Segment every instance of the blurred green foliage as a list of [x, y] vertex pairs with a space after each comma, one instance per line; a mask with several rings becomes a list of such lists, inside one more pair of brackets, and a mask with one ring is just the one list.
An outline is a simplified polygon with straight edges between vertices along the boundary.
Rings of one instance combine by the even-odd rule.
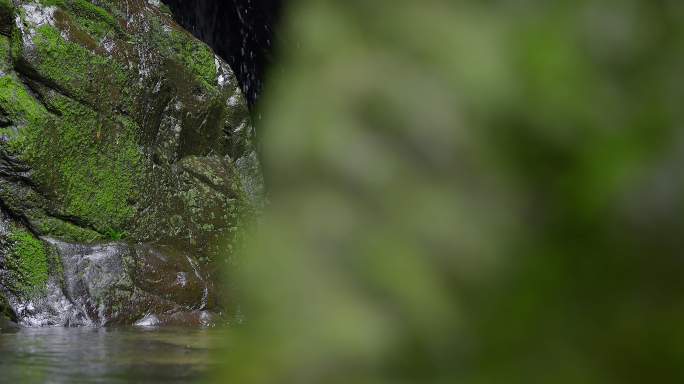
[[264, 159], [272, 201], [248, 245], [242, 265], [233, 273], [246, 321], [232, 331], [219, 382], [244, 383], [633, 383], [684, 381], [684, 228], [683, 224], [684, 98], [684, 3], [675, 0], [555, 1], [320, 0], [292, 1], [284, 28], [283, 71], [273, 75], [264, 110]]

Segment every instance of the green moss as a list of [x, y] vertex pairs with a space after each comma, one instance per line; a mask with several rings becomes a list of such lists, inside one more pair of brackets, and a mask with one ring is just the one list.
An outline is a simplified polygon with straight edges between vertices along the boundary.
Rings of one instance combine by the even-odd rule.
[[0, 34], [0, 71], [8, 71], [11, 67], [10, 41], [9, 37]]
[[98, 21], [109, 25], [113, 28], [117, 28], [117, 21], [109, 12], [87, 0], [41, 0], [41, 3], [46, 6], [55, 6], [67, 10], [76, 15]]
[[104, 9], [88, 1], [82, 0], [41, 0], [42, 4], [48, 6], [56, 6], [65, 11], [69, 16], [71, 20], [81, 28], [89, 33], [92, 37], [100, 39], [110, 33], [121, 33], [122, 30], [117, 21], [113, 16]]
[[33, 40], [39, 57], [37, 69], [40, 75], [56, 83], [70, 94], [81, 100], [86, 101], [92, 106], [103, 108], [108, 105], [127, 103], [129, 95], [120, 93], [130, 89], [127, 73], [122, 65], [109, 58], [94, 54], [80, 45], [64, 40], [58, 30], [48, 24], [36, 28], [36, 34]]
[[46, 208], [52, 204], [43, 195], [30, 186], [23, 183], [15, 183], [6, 179], [0, 181], [0, 200], [8, 211], [17, 213], [26, 218], [29, 225], [38, 234], [57, 238], [65, 241], [86, 243], [101, 240], [103, 235], [91, 229], [82, 227], [56, 217], [51, 216], [46, 212]]
[[122, 229], [136, 210], [131, 202], [137, 197], [135, 188], [142, 164], [142, 156], [137, 144], [138, 127], [130, 120], [123, 118], [116, 121], [106, 118], [85, 105], [54, 93], [45, 101], [59, 113], [61, 117], [52, 117], [44, 124], [36, 124], [22, 131], [20, 152], [23, 159], [34, 168], [36, 179], [60, 206], [63, 214], [80, 218], [102, 234]]
[[[61, 214], [78, 218], [96, 231], [51, 218], [38, 219], [34, 223], [39, 232], [67, 240], [92, 241], [112, 233], [119, 234], [135, 210], [131, 202], [135, 199], [135, 184], [141, 168], [141, 154], [137, 144], [137, 136], [141, 130], [130, 120], [122, 117], [115, 121], [100, 114], [88, 106], [55, 93], [46, 94], [44, 100], [55, 114], [48, 113], [47, 109], [31, 95], [21, 81], [15, 75], [11, 74], [0, 78], [0, 107], [21, 129], [4, 128], [0, 134], [11, 139], [7, 145], [34, 169], [36, 181], [49, 198], [56, 203]], [[55, 28], [44, 26], [38, 29], [34, 40], [41, 58], [38, 72], [79, 97], [97, 104], [97, 98], [112, 99], [102, 90], [113, 89], [128, 89], [124, 85], [126, 78], [122, 70], [109, 60], [92, 54], [78, 45], [64, 41]], [[105, 77], [90, 78], [95, 73], [108, 73]]]
[[70, 0], [72, 1], [67, 1], [69, 10], [73, 13], [81, 17], [87, 18], [91, 20], [103, 23], [114, 29], [118, 29], [119, 26], [116, 19], [112, 15], [102, 8], [93, 4], [89, 1], [83, 0]]
[[125, 231], [114, 229], [109, 229], [105, 234], [109, 239], [114, 240], [120, 240], [125, 239], [128, 235], [129, 234]]
[[10, 55], [13, 60], [21, 56], [23, 51], [22, 38], [21, 33], [18, 28], [13, 28], [11, 32], [10, 39]]
[[17, 153], [25, 147], [24, 138], [18, 133], [25, 127], [31, 127], [42, 126], [47, 120], [47, 111], [42, 104], [37, 101], [27, 90], [21, 81], [17, 78], [15, 74], [11, 73], [0, 78], [0, 111], [7, 115], [17, 128], [4, 128], [0, 130], [0, 136], [10, 140], [5, 146], [10, 152]]
[[39, 233], [71, 242], [88, 243], [104, 239], [103, 235], [95, 231], [72, 224], [56, 218], [47, 216], [36, 220], [32, 220], [32, 223]]
[[165, 3], [160, 3], [159, 8], [162, 13], [167, 15], [173, 17], [173, 14], [171, 10], [168, 5], [164, 4]]
[[48, 261], [46, 248], [42, 241], [36, 238], [30, 233], [23, 229], [13, 228], [8, 237], [10, 247], [5, 259], [6, 268], [10, 271], [12, 275], [11, 284], [14, 291], [27, 294], [39, 291], [45, 286], [48, 278]]
[[173, 30], [170, 35], [170, 39], [165, 39], [171, 54], [174, 57], [188, 68], [192, 73], [212, 87], [216, 86], [217, 73], [215, 63], [215, 57], [211, 49], [203, 43], [184, 32]]
[[46, 116], [46, 110], [27, 90], [21, 81], [13, 74], [8, 74], [0, 78], [0, 107], [14, 122], [21, 122], [29, 124], [34, 124], [44, 120]]

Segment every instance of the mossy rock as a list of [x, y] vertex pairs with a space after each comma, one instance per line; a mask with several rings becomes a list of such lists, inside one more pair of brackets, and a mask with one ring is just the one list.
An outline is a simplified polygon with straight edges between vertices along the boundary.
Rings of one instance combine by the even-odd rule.
[[[232, 164], [239, 160], [255, 162], [251, 127], [245, 102], [231, 69], [205, 45], [177, 26], [165, 11], [143, 0], [124, 3], [117, 1], [43, 0], [17, 2], [13, 10], [18, 20], [7, 41], [12, 68], [0, 78], [0, 109], [11, 123], [1, 129], [6, 153], [31, 167], [25, 180], [43, 200], [39, 205], [24, 200], [12, 205], [13, 214], [25, 217], [36, 233], [66, 240], [119, 239], [128, 236], [133, 240], [156, 241], [177, 241], [179, 227], [162, 215], [177, 215], [198, 224], [181, 235], [189, 246], [207, 242], [218, 232], [237, 226], [238, 215], [209, 215], [205, 220], [197, 206], [211, 206], [231, 212], [240, 212], [252, 202], [240, 188], [245, 177]], [[218, 187], [204, 185], [204, 180], [188, 177], [180, 161], [190, 157], [214, 166], [218, 160], [228, 175]], [[74, 227], [82, 228], [86, 233], [74, 234]], [[178, 182], [186, 186], [178, 189]]]
[[41, 292], [48, 280], [48, 254], [45, 244], [25, 229], [17, 228], [12, 228], [6, 240], [8, 244], [8, 250], [4, 258], [4, 267], [9, 273], [9, 280], [6, 284], [8, 288], [17, 294], [24, 295], [33, 295]]
[[[220, 252], [221, 248], [231, 249], [245, 217], [251, 215], [261, 193], [261, 175], [253, 141], [254, 137], [246, 102], [230, 67], [209, 48], [175, 23], [167, 9], [144, 0], [18, 0], [11, 2], [0, 0], [0, 211], [10, 219], [12, 230], [6, 237], [7, 246], [0, 258], [13, 277], [0, 285], [20, 297], [39, 292], [47, 284], [48, 295], [54, 296], [64, 278], [44, 241], [93, 246], [102, 243], [152, 244], [168, 254], [158, 260], [187, 259], [210, 268], [219, 258], [231, 255]], [[148, 302], [147, 297], [163, 296], [147, 276], [128, 277], [146, 289], [134, 285], [101, 301], [124, 307], [136, 296], [138, 304]], [[184, 307], [200, 310], [197, 294], [181, 300]], [[162, 279], [168, 288], [176, 281]], [[155, 264], [156, 270], [163, 270], [162, 262]]]

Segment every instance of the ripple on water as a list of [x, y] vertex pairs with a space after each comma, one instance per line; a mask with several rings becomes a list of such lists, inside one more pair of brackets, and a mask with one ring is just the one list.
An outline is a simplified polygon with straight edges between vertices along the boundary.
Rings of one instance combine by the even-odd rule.
[[97, 328], [56, 328], [26, 328], [10, 334], [0, 334], [0, 382], [17, 383], [121, 383], [192, 382], [202, 378], [214, 364], [212, 352], [218, 347], [224, 331], [213, 329], [173, 329]]

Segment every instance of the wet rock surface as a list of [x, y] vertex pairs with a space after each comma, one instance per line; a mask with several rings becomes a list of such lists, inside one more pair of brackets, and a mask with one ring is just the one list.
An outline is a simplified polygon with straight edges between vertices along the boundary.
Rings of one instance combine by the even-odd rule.
[[67, 326], [127, 324], [151, 325], [170, 324], [206, 325], [215, 321], [222, 308], [213, 288], [217, 283], [214, 271], [231, 256], [229, 250], [242, 225], [260, 203], [262, 187], [260, 168], [253, 142], [253, 131], [245, 101], [232, 69], [208, 47], [174, 23], [169, 11], [158, 1], [130, 0], [0, 0], [0, 210], [3, 217], [0, 229], [0, 314], [26, 326], [62, 325]]
[[63, 270], [61, 274], [49, 280], [46, 293], [26, 300], [16, 300], [14, 304], [20, 324], [30, 326], [98, 326], [128, 324], [147, 326], [179, 324], [198, 325], [210, 325], [217, 316], [207, 309], [210, 285], [208, 277], [200, 270], [200, 266], [190, 258], [172, 249], [157, 249], [148, 244], [132, 245], [120, 242], [92, 245], [66, 243], [52, 239], [45, 239], [59, 256]]

